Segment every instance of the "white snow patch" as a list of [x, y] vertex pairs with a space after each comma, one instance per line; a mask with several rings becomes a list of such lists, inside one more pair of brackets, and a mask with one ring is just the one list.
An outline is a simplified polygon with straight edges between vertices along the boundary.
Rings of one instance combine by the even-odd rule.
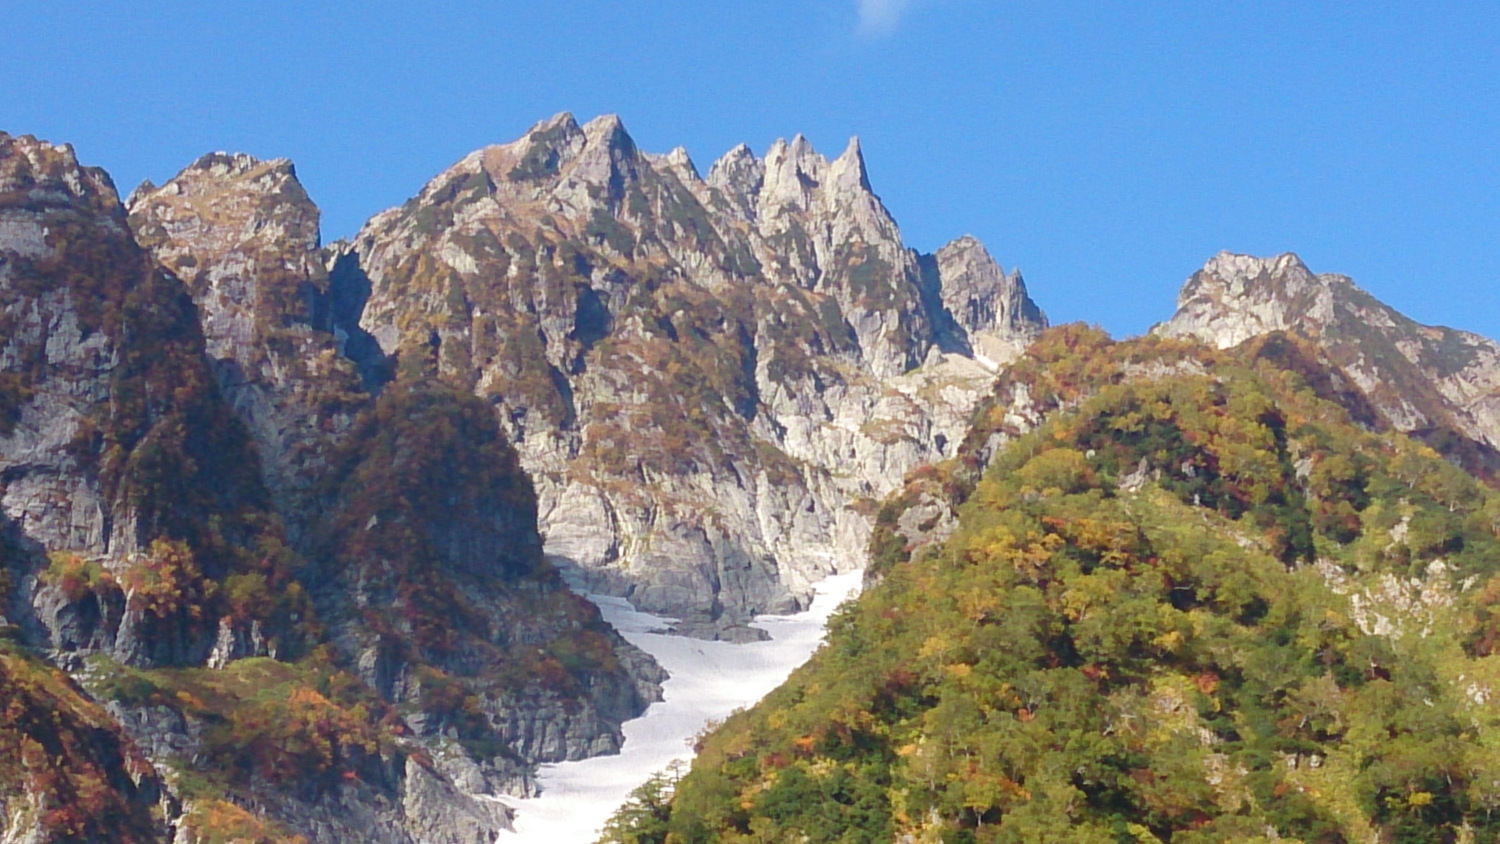
[[500, 798], [516, 811], [515, 832], [502, 832], [496, 844], [582, 844], [595, 841], [604, 823], [636, 787], [674, 761], [692, 757], [691, 742], [709, 722], [725, 718], [736, 709], [753, 704], [780, 684], [820, 646], [828, 618], [841, 603], [858, 592], [862, 571], [828, 577], [817, 588], [808, 612], [789, 616], [760, 616], [751, 625], [769, 632], [771, 640], [738, 645], [649, 632], [663, 629], [671, 620], [635, 611], [625, 599], [587, 595], [627, 640], [651, 654], [672, 675], [663, 685], [664, 701], [651, 706], [642, 717], [623, 724], [625, 740], [621, 754], [542, 766], [537, 779], [544, 793], [534, 799]]

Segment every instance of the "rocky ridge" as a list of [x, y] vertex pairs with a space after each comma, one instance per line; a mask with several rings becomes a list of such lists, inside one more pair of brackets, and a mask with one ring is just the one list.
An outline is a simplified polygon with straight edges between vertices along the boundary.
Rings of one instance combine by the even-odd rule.
[[[542, 558], [533, 493], [487, 407], [439, 382], [394, 381], [378, 398], [372, 390], [390, 378], [376, 346], [341, 318], [360, 303], [329, 284], [314, 208], [287, 163], [226, 154], [206, 155], [161, 189], [146, 184], [123, 206], [104, 172], [79, 166], [70, 148], [0, 134], [0, 600], [0, 631], [20, 642], [6, 670], [82, 716], [90, 737], [74, 739], [14, 708], [0, 720], [0, 742], [21, 748], [20, 766], [0, 772], [5, 840], [117, 840], [104, 833], [185, 842], [299, 835], [310, 841], [487, 842], [508, 822], [505, 809], [472, 794], [526, 790], [533, 765], [618, 748], [620, 724], [657, 695], [658, 668], [609, 630]], [[71, 671], [87, 689], [25, 667], [40, 652]]]
[[1352, 378], [1394, 428], [1418, 437], [1480, 475], [1493, 479], [1500, 465], [1500, 344], [1458, 329], [1421, 325], [1371, 296], [1344, 275], [1312, 273], [1295, 254], [1261, 258], [1224, 252], [1214, 257], [1183, 285], [1174, 317], [1153, 330], [1165, 336], [1191, 336], [1224, 348], [1277, 331], [1291, 332], [1314, 341]]
[[404, 372], [427, 372], [462, 384], [493, 405], [537, 487], [547, 551], [588, 589], [627, 596], [641, 609], [681, 618], [683, 632], [732, 638], [747, 635], [750, 615], [803, 606], [817, 578], [860, 567], [874, 502], [893, 489], [908, 470], [951, 453], [998, 366], [1046, 324], [1017, 274], [1004, 274], [978, 242], [966, 237], [927, 257], [905, 247], [893, 219], [872, 190], [857, 140], [833, 161], [819, 155], [803, 137], [778, 142], [760, 159], [741, 145], [700, 174], [683, 149], [659, 156], [640, 151], [613, 115], [580, 126], [566, 113], [538, 125], [516, 142], [475, 151], [437, 177], [406, 205], [376, 215], [350, 244], [333, 282], [371, 291], [360, 324]]
[[[266, 521], [267, 497], [256, 476], [256, 457], [242, 426], [219, 397], [208, 368], [193, 303], [177, 279], [159, 269], [134, 242], [113, 186], [102, 170], [80, 167], [70, 148], [0, 134], [0, 364], [5, 423], [0, 429], [0, 476], [12, 590], [11, 614], [31, 636], [46, 639], [57, 652], [104, 650], [123, 663], [146, 667], [201, 662], [212, 650], [215, 617], [194, 601], [201, 578], [221, 578], [259, 568], [261, 577], [285, 578], [286, 572], [258, 564], [249, 548], [276, 539], [278, 528]], [[83, 559], [93, 560], [116, 586], [95, 579], [93, 588], [67, 588], [59, 581]], [[296, 637], [291, 628], [268, 629], [270, 638]], [[234, 629], [258, 619], [232, 618]]]
[[253, 435], [263, 460], [263, 480], [295, 529], [305, 502], [303, 493], [325, 468], [328, 448], [352, 423], [355, 412], [368, 401], [353, 363], [341, 353], [332, 320], [331, 294], [320, 241], [319, 212], [298, 181], [292, 164], [284, 159], [262, 162], [248, 155], [217, 153], [203, 156], [160, 188], [146, 182], [125, 202], [135, 239], [187, 286], [199, 311], [206, 344], [220, 388]]

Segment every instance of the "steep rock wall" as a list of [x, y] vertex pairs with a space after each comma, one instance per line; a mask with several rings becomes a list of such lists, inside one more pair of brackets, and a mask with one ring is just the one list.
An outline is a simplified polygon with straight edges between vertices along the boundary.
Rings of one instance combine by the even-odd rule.
[[629, 598], [642, 609], [683, 619], [683, 632], [732, 638], [753, 634], [743, 624], [755, 613], [803, 606], [817, 578], [861, 566], [873, 505], [913, 467], [951, 454], [995, 368], [1046, 323], [1016, 274], [1006, 275], [971, 237], [924, 258], [903, 245], [895, 222], [871, 190], [858, 142], [830, 162], [800, 137], [774, 145], [763, 159], [736, 147], [701, 177], [683, 150], [659, 156], [639, 151], [616, 117], [603, 117], [582, 126], [562, 114], [513, 143], [478, 150], [441, 174], [405, 205], [373, 217], [350, 246], [334, 283], [371, 290], [360, 324], [405, 373], [428, 373], [460, 383], [492, 404], [537, 485], [546, 549], [580, 584]]

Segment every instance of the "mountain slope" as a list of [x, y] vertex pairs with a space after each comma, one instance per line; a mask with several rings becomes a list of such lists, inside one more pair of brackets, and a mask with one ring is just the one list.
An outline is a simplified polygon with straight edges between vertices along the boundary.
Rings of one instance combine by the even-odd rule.
[[720, 841], [1409, 841], [1496, 840], [1497, 718], [1489, 699], [1498, 681], [1494, 604], [1500, 591], [1500, 498], [1418, 442], [1361, 426], [1344, 406], [1359, 400], [1337, 387], [1342, 375], [1292, 344], [1221, 352], [1158, 338], [1111, 344], [1066, 327], [1044, 336], [1024, 361], [1071, 401], [1003, 448], [964, 502], [953, 537], [890, 563], [881, 581], [831, 625], [828, 645], [783, 687], [703, 740], [698, 759], [663, 812], [636, 812], [612, 840], [695, 842]]
[[[253, 618], [209, 597], [206, 582], [258, 576], [273, 590], [286, 586], [291, 573], [263, 548], [281, 541], [247, 432], [220, 397], [207, 363], [195, 308], [179, 281], [156, 267], [132, 238], [113, 186], [103, 171], [79, 166], [70, 148], [0, 134], [0, 383], [5, 384], [5, 424], [0, 430], [0, 473], [5, 517], [16, 552], [7, 560], [16, 589], [11, 612], [27, 631], [60, 652], [106, 650], [123, 662], [147, 666], [202, 662], [219, 644], [221, 626], [229, 637], [223, 659], [239, 655], [250, 626], [264, 623], [265, 636], [291, 649], [301, 634], [290, 619], [298, 610], [294, 595], [268, 602], [265, 615]], [[110, 571], [112, 577], [81, 588], [61, 583], [86, 558]]]
[[581, 125], [562, 114], [517, 141], [476, 151], [442, 174], [403, 207], [379, 214], [366, 225], [335, 272], [335, 284], [371, 291], [360, 322], [404, 373], [448, 378], [492, 403], [537, 485], [546, 550], [589, 588], [627, 596], [641, 609], [683, 618], [680, 630], [701, 635], [744, 637], [752, 614], [805, 604], [813, 580], [860, 565], [870, 502], [890, 491], [908, 469], [951, 452], [994, 367], [1046, 323], [1015, 274], [1005, 275], [975, 240], [959, 240], [935, 256], [922, 257], [902, 245], [895, 223], [870, 188], [857, 142], [831, 162], [800, 138], [775, 144], [763, 160], [737, 147], [701, 176], [682, 150], [663, 156], [641, 152], [614, 116]]
[[331, 292], [319, 235], [319, 211], [303, 189], [290, 162], [216, 153], [201, 158], [159, 188], [144, 183], [127, 200], [130, 227], [137, 241], [165, 268], [183, 281], [198, 308], [208, 354], [223, 393], [251, 432], [263, 461], [262, 478], [294, 534], [300, 533], [305, 491], [326, 467], [328, 452], [367, 401], [354, 364], [341, 353], [332, 318]]
[[1492, 480], [1500, 469], [1500, 348], [1494, 341], [1467, 332], [1419, 324], [1372, 297], [1345, 276], [1313, 273], [1292, 253], [1265, 259], [1222, 252], [1186, 282], [1179, 296], [1177, 313], [1155, 331], [1168, 336], [1192, 336], [1224, 348], [1273, 331], [1289, 331], [1314, 340], [1351, 376], [1391, 424], [1452, 456], [1470, 470]]

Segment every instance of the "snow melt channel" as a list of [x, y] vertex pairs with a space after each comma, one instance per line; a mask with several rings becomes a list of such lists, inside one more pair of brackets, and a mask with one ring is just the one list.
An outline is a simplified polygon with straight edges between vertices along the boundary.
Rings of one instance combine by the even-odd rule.
[[650, 632], [664, 628], [668, 620], [634, 610], [625, 599], [593, 595], [587, 596], [598, 605], [605, 620], [616, 627], [626, 639], [652, 655], [671, 676], [663, 685], [664, 701], [651, 705], [643, 716], [622, 725], [625, 738], [621, 754], [542, 766], [537, 777], [543, 794], [532, 799], [503, 798], [516, 812], [514, 832], [502, 832], [496, 844], [588, 844], [595, 841], [604, 823], [637, 786], [675, 761], [692, 757], [691, 742], [710, 721], [721, 720], [737, 708], [752, 705], [780, 684], [812, 655], [822, 641], [826, 624], [836, 607], [859, 590], [861, 571], [831, 577], [819, 584], [809, 610], [792, 616], [760, 616], [752, 623], [772, 637], [767, 641], [742, 644], [701, 640]]

